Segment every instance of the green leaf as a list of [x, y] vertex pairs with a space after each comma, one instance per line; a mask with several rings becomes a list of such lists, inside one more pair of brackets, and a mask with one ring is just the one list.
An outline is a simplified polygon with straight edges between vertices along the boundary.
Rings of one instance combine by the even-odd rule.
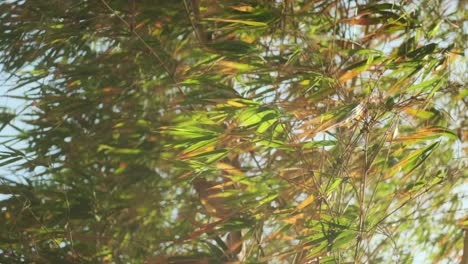
[[351, 242], [357, 238], [358, 234], [356, 231], [349, 230], [345, 230], [339, 234], [334, 240], [334, 242], [332, 248], [335, 249], [339, 249], [344, 248], [342, 249], [350, 248], [354, 246]]
[[138, 149], [130, 148], [120, 148], [109, 146], [110, 145], [100, 144], [98, 148], [98, 152], [100, 152], [102, 151], [109, 154], [119, 154], [130, 155], [134, 155], [142, 153], [142, 150]]
[[435, 78], [421, 82], [417, 84], [410, 86], [405, 89], [406, 91], [410, 91], [419, 90], [419, 92], [424, 92], [433, 87], [438, 85], [442, 80], [442, 77], [439, 76], [435, 77]]
[[342, 183], [342, 178], [338, 178], [334, 180], [334, 181], [325, 191], [326, 194], [329, 195]]
[[311, 148], [324, 147], [331, 146], [335, 146], [337, 142], [338, 141], [332, 140], [321, 140], [319, 141], [314, 141], [308, 142], [302, 145], [302, 148], [306, 149]]
[[391, 175], [395, 174], [398, 170], [402, 169], [404, 171], [408, 172], [412, 171], [423, 163], [430, 155], [439, 144], [439, 142], [436, 142], [424, 148], [414, 151], [406, 157], [399, 162], [399, 163], [392, 167], [390, 171], [390, 175]]

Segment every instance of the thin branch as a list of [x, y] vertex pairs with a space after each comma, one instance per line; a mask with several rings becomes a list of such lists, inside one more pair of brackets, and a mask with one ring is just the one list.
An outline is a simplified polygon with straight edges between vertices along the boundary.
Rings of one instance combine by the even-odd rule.
[[140, 42], [146, 47], [153, 56], [157, 59], [159, 63], [168, 74], [169, 78], [172, 80], [176, 87], [182, 95], [186, 95], [185, 94], [182, 89], [182, 88], [178, 83], [178, 82], [174, 76], [166, 65], [162, 59], [150, 45], [142, 38], [140, 34], [134, 30], [132, 30], [132, 26], [110, 6], [105, 0], [101, 0], [101, 1], [106, 8], [111, 11], [113, 15], [114, 15], [123, 23], [130, 29], [133, 35], [135, 35]]

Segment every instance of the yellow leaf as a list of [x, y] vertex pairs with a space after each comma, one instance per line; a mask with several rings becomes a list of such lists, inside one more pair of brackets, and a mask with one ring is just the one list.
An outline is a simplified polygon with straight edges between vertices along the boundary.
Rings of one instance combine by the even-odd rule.
[[421, 129], [410, 135], [406, 136], [399, 137], [392, 140], [394, 142], [407, 142], [414, 141], [422, 139], [427, 139], [431, 137], [449, 136], [456, 137], [450, 130], [440, 127], [431, 127], [427, 128]]
[[303, 201], [295, 208], [293, 212], [295, 212], [301, 210], [312, 203], [315, 199], [316, 198], [312, 195], [311, 194], [308, 198]]
[[255, 68], [255, 67], [250, 65], [236, 62], [231, 61], [227, 61], [223, 60], [224, 61], [219, 61], [218, 64], [227, 68], [229, 68], [246, 71]]
[[228, 100], [227, 103], [229, 105], [236, 107], [245, 107], [246, 105], [241, 103], [234, 99], [230, 99], [232, 100]]
[[214, 145], [208, 145], [206, 146], [193, 151], [187, 152], [182, 152], [176, 156], [180, 159], [188, 159], [198, 155], [212, 151], [216, 148], [215, 147]]
[[219, 162], [216, 164], [217, 168], [218, 168], [225, 171], [230, 175], [235, 176], [242, 176], [243, 174], [243, 172], [229, 164], [220, 162]]
[[294, 215], [293, 216], [285, 219], [283, 219], [283, 222], [290, 224], [294, 224], [293, 225], [297, 223], [297, 221], [304, 218], [304, 214], [302, 213]]
[[419, 109], [409, 108], [405, 108], [407, 109], [403, 109], [406, 113], [419, 118], [426, 119], [431, 118], [434, 114], [434, 113], [427, 111]]
[[359, 74], [365, 70], [361, 69], [354, 69], [356, 70], [351, 70], [347, 72], [341, 76], [339, 77], [339, 81], [342, 83], [346, 82], [347, 80], [351, 79]]
[[229, 6], [233, 9], [234, 9], [238, 11], [245, 12], [251, 12], [255, 9], [252, 6], [244, 5], [240, 6]]
[[205, 20], [221, 22], [223, 22], [238, 23], [253, 26], [266, 26], [267, 24], [263, 22], [252, 21], [244, 20], [229, 19], [217, 18], [206, 18]]

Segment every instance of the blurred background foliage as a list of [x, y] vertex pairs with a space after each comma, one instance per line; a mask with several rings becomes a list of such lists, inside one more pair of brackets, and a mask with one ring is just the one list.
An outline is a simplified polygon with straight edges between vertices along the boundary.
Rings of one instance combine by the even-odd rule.
[[0, 263], [413, 263], [458, 263], [462, 257], [466, 191], [462, 181], [466, 176], [467, 100], [463, 12], [466, 2], [448, 0], [394, 1], [268, 0], [173, 0], [56, 0], [50, 1], [14, 0], [0, 2], [0, 62], [13, 84], [4, 88], [4, 96], [27, 102], [23, 111], [2, 105], [1, 128], [16, 132], [3, 137], [1, 157], [0, 199]]

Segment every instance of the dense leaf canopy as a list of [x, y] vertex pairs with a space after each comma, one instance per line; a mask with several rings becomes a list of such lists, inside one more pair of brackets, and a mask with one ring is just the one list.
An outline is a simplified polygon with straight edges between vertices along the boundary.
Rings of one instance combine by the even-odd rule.
[[400, 3], [392, 1], [290, 0], [265, 1], [149, 0], [21, 0], [0, 2], [0, 63], [10, 79], [4, 83], [4, 95], [24, 101], [28, 106], [22, 111], [3, 106], [1, 130], [16, 131], [2, 142], [0, 190], [0, 263], [259, 263], [411, 263], [415, 261], [461, 261], [463, 244], [463, 197], [462, 178], [466, 176], [466, 162], [467, 92], [464, 81], [463, 1], [422, 0]]

